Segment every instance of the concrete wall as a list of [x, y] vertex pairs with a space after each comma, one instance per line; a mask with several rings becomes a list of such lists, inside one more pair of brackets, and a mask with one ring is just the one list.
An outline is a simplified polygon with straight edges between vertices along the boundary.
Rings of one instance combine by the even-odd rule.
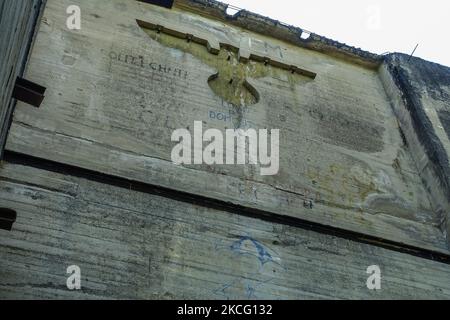
[[0, 64], [0, 158], [1, 158], [8, 131], [15, 102], [11, 100], [12, 93], [17, 76], [21, 76], [24, 71], [25, 65], [32, 43], [36, 27], [39, 23], [39, 18], [45, 4], [45, 0], [34, 0], [30, 1], [26, 0], [5, 0], [0, 3], [0, 55], [1, 59]]
[[[227, 18], [221, 5], [210, 1], [178, 1], [171, 10], [131, 0], [92, 1], [78, 0], [82, 16], [82, 30], [66, 29], [66, 8], [75, 1], [49, 1], [47, 5], [26, 74], [28, 78], [47, 87], [46, 98], [40, 110], [18, 103], [8, 140], [6, 161], [1, 171], [0, 196], [4, 204], [18, 212], [18, 221], [12, 232], [0, 232], [0, 269], [6, 272], [0, 283], [2, 297], [91, 298], [449, 298], [449, 246], [443, 222], [448, 211], [438, 204], [447, 196], [441, 184], [431, 184], [417, 163], [427, 152], [410, 142], [419, 138], [414, 130], [406, 132], [399, 111], [407, 108], [394, 99], [403, 93], [393, 79], [386, 64], [380, 67], [381, 57], [315, 36], [305, 42], [296, 38], [301, 31], [246, 12]], [[201, 121], [204, 128], [280, 129], [280, 172], [274, 176], [261, 176], [259, 166], [176, 165], [171, 162], [172, 132], [180, 128], [192, 129], [195, 121]], [[65, 267], [77, 263], [86, 274], [82, 292], [67, 292]], [[366, 289], [366, 267], [379, 264], [383, 269], [384, 289], [376, 293]], [[271, 33], [260, 34], [255, 26]]]

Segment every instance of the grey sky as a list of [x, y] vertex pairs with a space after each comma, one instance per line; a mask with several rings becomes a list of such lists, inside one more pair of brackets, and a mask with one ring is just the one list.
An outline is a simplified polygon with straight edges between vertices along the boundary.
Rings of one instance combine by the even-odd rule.
[[343, 1], [321, 0], [300, 1], [288, 0], [225, 0], [224, 2], [291, 24], [344, 43], [376, 53], [395, 52], [411, 53], [418, 42], [419, 46], [414, 56], [450, 66], [450, 6], [450, 0], [430, 0], [426, 1], [410, 0], [347, 0]]

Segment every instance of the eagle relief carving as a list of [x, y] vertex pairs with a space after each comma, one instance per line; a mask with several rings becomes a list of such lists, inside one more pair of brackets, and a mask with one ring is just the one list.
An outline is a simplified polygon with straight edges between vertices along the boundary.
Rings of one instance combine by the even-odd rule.
[[237, 108], [242, 107], [247, 107], [258, 103], [260, 99], [260, 95], [258, 91], [247, 79], [257, 79], [275, 75], [281, 73], [286, 73], [290, 81], [297, 83], [306, 77], [310, 79], [314, 79], [316, 75], [315, 73], [293, 65], [286, 64], [282, 61], [256, 54], [226, 43], [211, 44], [211, 41], [207, 40], [207, 36], [201, 36], [186, 33], [154, 23], [137, 20], [138, 24], [147, 35], [152, 39], [167, 47], [178, 49], [188, 53], [194, 56], [211, 67], [216, 69], [218, 72], [210, 76], [208, 80], [209, 86], [214, 93], [225, 101]]

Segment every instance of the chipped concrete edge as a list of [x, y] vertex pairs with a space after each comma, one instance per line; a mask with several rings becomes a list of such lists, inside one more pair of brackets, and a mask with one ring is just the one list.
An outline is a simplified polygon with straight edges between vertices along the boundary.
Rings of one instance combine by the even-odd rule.
[[233, 17], [227, 13], [228, 4], [212, 0], [175, 0], [174, 6], [188, 11], [192, 11], [203, 16], [212, 17], [238, 27], [243, 28], [256, 33], [265, 34], [298, 46], [323, 53], [373, 69], [377, 69], [385, 58], [381, 55], [375, 54], [313, 33], [306, 40], [301, 37], [305, 31], [301, 28], [286, 24], [276, 20], [245, 10], [238, 11]]

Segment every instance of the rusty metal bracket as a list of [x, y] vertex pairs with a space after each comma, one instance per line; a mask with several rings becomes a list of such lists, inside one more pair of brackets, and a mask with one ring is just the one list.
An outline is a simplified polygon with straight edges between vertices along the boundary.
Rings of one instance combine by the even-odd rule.
[[46, 88], [28, 80], [18, 77], [16, 81], [12, 96], [16, 99], [34, 106], [35, 107], [39, 107], [44, 99], [44, 95]]
[[15, 210], [4, 208], [0, 208], [0, 229], [11, 231], [12, 227], [12, 226], [16, 220], [17, 214]]
[[175, 0], [137, 0], [137, 1], [151, 4], [163, 7], [170, 9], [172, 8], [174, 1]]

